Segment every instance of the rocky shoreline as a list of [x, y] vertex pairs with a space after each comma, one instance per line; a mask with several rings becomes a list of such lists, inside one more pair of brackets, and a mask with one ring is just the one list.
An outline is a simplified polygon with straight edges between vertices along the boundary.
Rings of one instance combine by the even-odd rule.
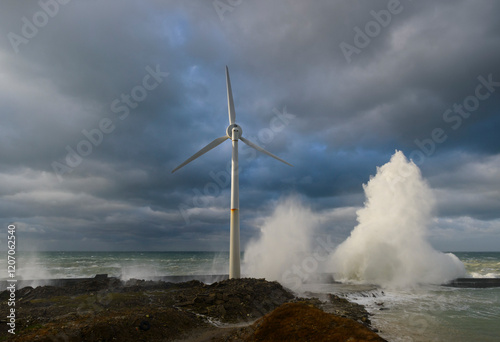
[[[59, 286], [24, 287], [16, 292], [16, 335], [9, 334], [5, 319], [1, 321], [5, 327], [0, 331], [0, 341], [127, 341], [275, 341], [279, 338], [289, 341], [384, 341], [371, 329], [369, 315], [364, 307], [332, 294], [321, 300], [317, 298], [298, 298], [278, 283], [252, 278], [224, 280], [208, 285], [196, 280], [180, 283], [157, 281], [131, 280], [124, 282], [118, 279], [101, 276]], [[0, 293], [1, 308], [0, 314], [2, 318], [8, 315], [8, 290]]]

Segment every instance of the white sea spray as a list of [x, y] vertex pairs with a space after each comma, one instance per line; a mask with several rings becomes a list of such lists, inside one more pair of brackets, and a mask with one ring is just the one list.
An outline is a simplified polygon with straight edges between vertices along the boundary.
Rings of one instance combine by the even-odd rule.
[[434, 249], [427, 240], [428, 228], [434, 208], [434, 199], [430, 188], [422, 177], [419, 169], [413, 162], [409, 162], [401, 151], [397, 151], [388, 163], [377, 169], [377, 173], [364, 187], [366, 199], [364, 207], [357, 212], [358, 224], [347, 239], [335, 251], [331, 256], [330, 262], [331, 270], [337, 275], [338, 280], [370, 283], [388, 287], [405, 287], [420, 284], [440, 284], [466, 275], [464, 265], [455, 255], [442, 253]]

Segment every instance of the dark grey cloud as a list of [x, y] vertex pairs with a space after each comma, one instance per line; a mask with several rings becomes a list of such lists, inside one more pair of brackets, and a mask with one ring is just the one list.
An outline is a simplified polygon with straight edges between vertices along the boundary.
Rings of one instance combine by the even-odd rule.
[[[230, 145], [229, 141], [171, 176], [170, 170], [215, 138], [224, 135], [228, 123], [224, 66], [229, 65], [238, 121], [243, 127], [245, 136], [296, 166], [292, 169], [244, 146], [240, 148], [242, 224], [242, 240], [247, 241], [257, 234], [259, 222], [272, 211], [280, 197], [298, 193], [322, 218], [322, 233], [342, 239], [355, 224], [355, 209], [363, 205], [363, 185], [397, 148], [413, 158], [436, 191], [438, 206], [433, 238], [439, 248], [462, 248], [466, 240], [479, 231], [475, 249], [500, 231], [498, 176], [500, 86], [500, 43], [499, 4], [494, 1], [330, 1], [314, 4], [297, 1], [240, 1], [218, 11], [210, 1], [185, 2], [177, 1], [85, 1], [44, 0], [37, 2], [6, 2], [0, 5], [0, 96], [2, 121], [0, 125], [0, 214], [3, 225], [16, 221], [21, 228], [26, 249], [81, 249], [84, 243], [91, 249], [212, 249], [227, 249]], [[347, 44], [356, 49], [349, 55], [341, 48]], [[463, 240], [453, 237], [455, 224]], [[66, 166], [56, 174], [53, 165]], [[157, 69], [158, 80], [150, 72]]]

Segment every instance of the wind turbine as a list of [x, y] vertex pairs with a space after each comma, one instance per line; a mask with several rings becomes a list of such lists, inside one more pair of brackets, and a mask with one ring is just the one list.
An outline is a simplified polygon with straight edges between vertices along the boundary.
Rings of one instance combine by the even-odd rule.
[[231, 86], [228, 68], [226, 65], [226, 80], [229, 118], [229, 125], [226, 130], [226, 135], [222, 137], [217, 138], [203, 148], [174, 169], [172, 173], [219, 145], [228, 139], [232, 139], [232, 158], [231, 181], [231, 194], [230, 217], [230, 245], [229, 268], [229, 278], [240, 278], [240, 236], [239, 213], [239, 187], [238, 164], [238, 140], [242, 141], [249, 146], [257, 150], [290, 166], [292, 165], [250, 141], [242, 136], [242, 130], [240, 126], [235, 123], [235, 112]]

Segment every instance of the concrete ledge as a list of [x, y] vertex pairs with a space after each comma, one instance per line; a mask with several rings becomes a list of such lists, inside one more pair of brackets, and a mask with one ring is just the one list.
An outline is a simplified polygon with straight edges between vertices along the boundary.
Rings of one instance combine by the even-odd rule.
[[[52, 279], [20, 280], [16, 282], [16, 289], [20, 289], [28, 286], [35, 287], [47, 285], [61, 287], [73, 285], [83, 282], [94, 280], [95, 281], [104, 281], [110, 279], [118, 279], [120, 278], [110, 277], [106, 274], [99, 274], [92, 278], [74, 278]], [[162, 276], [146, 277], [145, 280], [160, 281], [175, 283], [187, 282], [192, 280], [196, 280], [208, 284], [228, 279], [228, 274], [220, 274], [218, 275], [180, 275]], [[500, 278], [459, 278], [442, 285], [443, 286], [461, 288], [487, 288], [500, 287]], [[334, 275], [330, 274], [320, 274], [313, 278], [309, 279], [307, 283], [320, 284], [341, 284], [334, 280]], [[12, 283], [5, 280], [0, 280], [0, 291], [4, 291]]]
[[462, 288], [483, 288], [500, 287], [500, 278], [458, 278], [446, 284], [443, 284], [443, 286]]

